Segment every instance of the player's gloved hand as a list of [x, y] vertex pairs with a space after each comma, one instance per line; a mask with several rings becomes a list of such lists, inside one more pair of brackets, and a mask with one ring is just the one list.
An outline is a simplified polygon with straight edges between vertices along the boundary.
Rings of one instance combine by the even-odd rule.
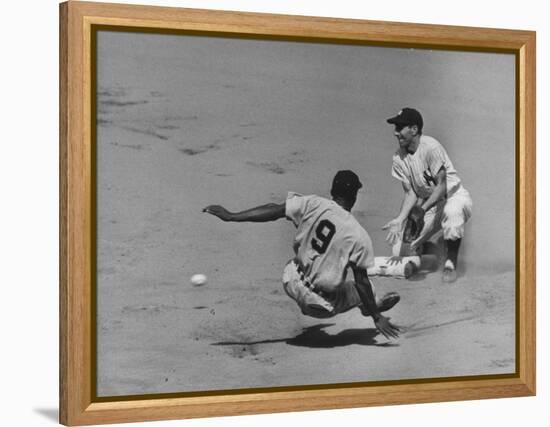
[[228, 211], [223, 207], [218, 205], [211, 205], [204, 208], [203, 211], [204, 212], [211, 214], [219, 218], [224, 221], [231, 221], [232, 219], [232, 213]]
[[387, 223], [381, 228], [384, 230], [388, 230], [388, 234], [386, 238], [387, 243], [393, 246], [400, 240], [400, 236], [403, 228], [403, 222], [399, 218], [395, 218]]
[[406, 243], [410, 243], [418, 238], [424, 226], [424, 219], [425, 211], [419, 206], [414, 206], [409, 213], [407, 220], [403, 237], [403, 241]]
[[390, 319], [380, 314], [374, 320], [375, 325], [379, 332], [387, 338], [396, 338], [399, 336], [400, 328], [390, 322]]

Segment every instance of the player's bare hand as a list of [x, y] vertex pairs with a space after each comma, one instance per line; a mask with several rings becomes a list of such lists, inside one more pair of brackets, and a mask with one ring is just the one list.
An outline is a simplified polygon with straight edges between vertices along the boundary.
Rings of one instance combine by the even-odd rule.
[[384, 230], [388, 230], [388, 234], [385, 240], [392, 246], [398, 242], [401, 238], [401, 234], [403, 229], [404, 221], [401, 221], [398, 217], [386, 223], [382, 228]]
[[219, 205], [209, 205], [203, 209], [203, 212], [205, 212], [215, 216], [219, 218], [224, 221], [231, 221], [232, 217], [232, 214], [223, 207]]
[[390, 322], [390, 319], [382, 315], [380, 315], [375, 321], [375, 325], [379, 332], [387, 338], [398, 338], [400, 332], [400, 328]]
[[386, 264], [391, 266], [401, 264], [403, 261], [403, 257], [399, 256], [392, 256], [387, 259]]

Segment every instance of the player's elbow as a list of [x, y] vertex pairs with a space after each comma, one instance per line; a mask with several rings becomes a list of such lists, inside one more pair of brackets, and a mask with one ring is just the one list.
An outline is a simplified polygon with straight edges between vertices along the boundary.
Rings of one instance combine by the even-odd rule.
[[265, 206], [266, 216], [266, 220], [269, 221], [274, 221], [278, 219], [283, 218], [285, 215], [285, 211], [286, 211], [284, 202], [283, 204], [270, 203], [266, 205]]
[[442, 178], [438, 183], [437, 186], [440, 192], [440, 194], [446, 196], [447, 194], [447, 181], [445, 176], [443, 180]]

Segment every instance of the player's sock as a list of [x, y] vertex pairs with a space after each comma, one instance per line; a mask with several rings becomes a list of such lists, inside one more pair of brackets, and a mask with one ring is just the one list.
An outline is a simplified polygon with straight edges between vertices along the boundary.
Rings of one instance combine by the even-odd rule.
[[445, 240], [447, 251], [447, 260], [451, 261], [453, 265], [453, 268], [456, 268], [457, 264], [458, 255], [459, 249], [461, 243], [461, 239], [457, 239], [455, 240]]
[[457, 280], [456, 263], [457, 263], [458, 249], [460, 245], [460, 239], [456, 241], [446, 241], [447, 245], [447, 259], [446, 259], [443, 271], [443, 276], [442, 278], [444, 283], [452, 283]]
[[449, 259], [448, 258], [445, 262], [444, 267], [445, 270], [455, 270], [455, 266], [453, 262]]

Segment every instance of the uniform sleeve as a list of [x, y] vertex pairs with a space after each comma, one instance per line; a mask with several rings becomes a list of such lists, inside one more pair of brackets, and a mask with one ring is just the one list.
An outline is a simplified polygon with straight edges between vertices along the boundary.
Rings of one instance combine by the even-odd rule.
[[297, 228], [300, 224], [306, 210], [308, 198], [301, 195], [293, 192], [289, 192], [286, 199], [285, 208], [285, 214], [287, 219], [293, 222]]
[[392, 176], [398, 180], [405, 183], [410, 185], [410, 180], [403, 167], [399, 160], [399, 156], [394, 156], [392, 166]]
[[439, 144], [433, 147], [428, 153], [426, 159], [431, 174], [435, 177], [441, 168], [442, 166], [446, 166], [448, 156], [444, 148]]
[[374, 266], [374, 254], [372, 242], [370, 236], [366, 232], [360, 233], [360, 238], [354, 246], [350, 255], [349, 262], [352, 267], [367, 269]]
[[450, 174], [454, 169], [446, 151], [445, 151], [444, 147], [439, 144], [430, 151], [427, 156], [427, 161], [430, 172], [435, 177], [443, 165], [446, 169], [447, 179], [447, 194], [452, 193], [459, 184], [461, 182], [459, 180], [450, 178]]

